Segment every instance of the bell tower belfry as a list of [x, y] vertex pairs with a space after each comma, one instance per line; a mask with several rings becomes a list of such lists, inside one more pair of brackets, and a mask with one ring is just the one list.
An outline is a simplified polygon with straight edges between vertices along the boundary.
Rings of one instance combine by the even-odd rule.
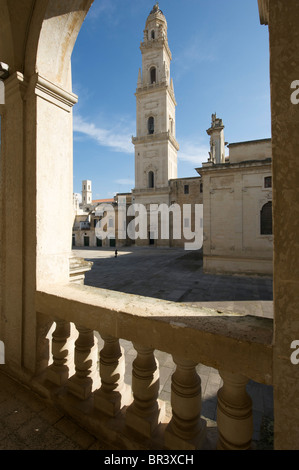
[[143, 40], [140, 46], [142, 57], [142, 67], [139, 71], [136, 94], [136, 136], [132, 140], [135, 147], [135, 198], [139, 197], [137, 192], [142, 191], [144, 200], [145, 193], [158, 196], [159, 191], [164, 193], [163, 202], [168, 202], [165, 198], [168, 186], [168, 181], [177, 177], [177, 154], [179, 147], [175, 137], [175, 113], [176, 103], [172, 79], [170, 79], [170, 65], [172, 57], [168, 44], [166, 18], [156, 2], [146, 21]]

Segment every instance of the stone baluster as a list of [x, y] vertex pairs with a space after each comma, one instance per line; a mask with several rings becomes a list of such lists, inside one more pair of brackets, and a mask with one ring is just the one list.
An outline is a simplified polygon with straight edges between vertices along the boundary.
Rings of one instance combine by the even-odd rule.
[[146, 437], [150, 437], [159, 424], [163, 420], [165, 413], [165, 405], [158, 400], [159, 388], [159, 366], [154, 354], [154, 349], [133, 344], [138, 354], [133, 362], [132, 379], [132, 388], [134, 401], [128, 408], [126, 414], [126, 425], [136, 431], [140, 434]]
[[84, 327], [75, 325], [79, 334], [75, 344], [75, 374], [68, 380], [68, 388], [71, 393], [77, 397], [83, 400], [88, 398], [92, 392], [98, 388], [100, 384], [100, 380], [97, 368], [97, 362], [98, 348], [95, 340], [94, 331]]
[[223, 382], [223, 386], [218, 392], [217, 421], [219, 437], [217, 448], [220, 450], [243, 450], [250, 449], [253, 430], [252, 407], [252, 402], [246, 390], [246, 385], [249, 379], [241, 375], [227, 372], [220, 372]]
[[74, 339], [72, 333], [71, 323], [63, 320], [55, 319], [56, 327], [52, 335], [52, 350], [53, 362], [47, 370], [47, 379], [53, 383], [59, 386], [65, 383], [74, 372]]
[[124, 381], [125, 367], [124, 349], [120, 346], [119, 339], [109, 336], [101, 335], [104, 342], [104, 345], [100, 353], [100, 371], [101, 385], [100, 389], [95, 392], [94, 397], [94, 403], [96, 408], [112, 417], [120, 411], [122, 407], [130, 404], [132, 400], [131, 389]]
[[176, 369], [172, 377], [171, 394], [172, 418], [165, 431], [164, 442], [167, 449], [188, 450], [200, 449], [203, 445], [206, 435], [206, 422], [200, 418], [201, 412], [201, 380], [196, 371], [196, 363], [188, 360], [184, 360], [172, 357], [176, 365]]

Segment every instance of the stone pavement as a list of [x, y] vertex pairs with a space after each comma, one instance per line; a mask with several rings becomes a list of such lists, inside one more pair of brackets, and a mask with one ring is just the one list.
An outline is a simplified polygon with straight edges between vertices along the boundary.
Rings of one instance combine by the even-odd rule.
[[103, 450], [112, 449], [108, 445], [98, 440], [68, 418], [61, 412], [51, 406], [41, 397], [9, 377], [0, 371], [0, 450]]
[[202, 270], [202, 256], [201, 252], [185, 251], [181, 249], [144, 248], [135, 247], [118, 249], [118, 255], [115, 259], [114, 249], [76, 248], [73, 252], [74, 256], [82, 257], [94, 263], [91, 271], [87, 272], [85, 278], [85, 284], [92, 286], [144, 296], [195, 305], [202, 305], [206, 307], [264, 317], [273, 318], [272, 285], [272, 279], [265, 277], [257, 276], [253, 277], [204, 274]]
[[[216, 276], [202, 274], [202, 261], [198, 253], [186, 252], [182, 250], [152, 249], [126, 249], [118, 250], [118, 257], [114, 258], [114, 249], [75, 249], [74, 255], [94, 261], [92, 269], [86, 276], [86, 284], [94, 286], [182, 302], [214, 307], [224, 310], [234, 310], [241, 313], [258, 315], [268, 317], [272, 317], [272, 279], [258, 277]], [[25, 387], [12, 380], [1, 372], [5, 366], [0, 366], [0, 450], [45, 450], [49, 449], [62, 450], [113, 450], [113, 446], [101, 442], [48, 403]], [[268, 449], [272, 444], [273, 397], [272, 388], [250, 381], [247, 388], [253, 402], [254, 432], [254, 440], [257, 448]], [[217, 392], [222, 382], [217, 370], [199, 364], [197, 369], [202, 381], [202, 416], [207, 422], [210, 438], [214, 443], [217, 436], [216, 419]], [[170, 396], [171, 378], [174, 368], [171, 356], [161, 351], [155, 351], [160, 367], [160, 398], [166, 402], [166, 414], [170, 417]], [[130, 341], [120, 341], [126, 352], [126, 382], [131, 384], [131, 367], [136, 353]]]

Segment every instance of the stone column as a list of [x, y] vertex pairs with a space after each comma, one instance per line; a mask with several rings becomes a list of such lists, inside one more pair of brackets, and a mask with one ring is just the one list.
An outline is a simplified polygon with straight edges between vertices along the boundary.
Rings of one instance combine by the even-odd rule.
[[104, 342], [104, 346], [100, 353], [100, 367], [101, 387], [94, 395], [94, 403], [96, 408], [112, 417], [116, 415], [121, 410], [123, 406], [130, 404], [132, 400], [130, 387], [124, 383], [125, 367], [124, 349], [120, 346], [119, 339], [109, 336], [101, 335]]
[[249, 379], [241, 375], [235, 374], [228, 372], [220, 372], [223, 382], [223, 386], [218, 392], [217, 421], [219, 436], [219, 440], [217, 446], [219, 450], [245, 450], [250, 449], [253, 431], [252, 406], [252, 401], [246, 391], [246, 386]]
[[172, 418], [165, 432], [165, 445], [167, 449], [186, 450], [191, 450], [200, 449], [203, 444], [205, 437], [205, 429], [206, 425], [205, 421], [200, 418], [201, 410], [201, 380], [196, 371], [196, 364], [192, 361], [180, 359], [174, 357], [173, 359], [176, 365], [176, 369], [172, 377], [171, 394]]
[[134, 400], [127, 410], [126, 415], [126, 423], [128, 427], [133, 429], [142, 435], [149, 438], [163, 419], [165, 413], [165, 409], [158, 399], [159, 389], [159, 369], [158, 362], [155, 357], [153, 349], [134, 344], [137, 354], [137, 358], [133, 361], [132, 380], [132, 388]]
[[68, 388], [70, 392], [78, 398], [85, 400], [99, 387], [100, 381], [97, 369], [97, 353], [98, 351], [97, 344], [95, 344], [94, 331], [84, 327], [76, 325], [79, 335], [75, 343], [75, 374], [68, 380]]
[[52, 348], [53, 362], [47, 371], [47, 377], [49, 381], [59, 386], [65, 383], [68, 379], [75, 372], [74, 367], [74, 340], [72, 340], [71, 327], [70, 323], [56, 318], [56, 327], [52, 336]]

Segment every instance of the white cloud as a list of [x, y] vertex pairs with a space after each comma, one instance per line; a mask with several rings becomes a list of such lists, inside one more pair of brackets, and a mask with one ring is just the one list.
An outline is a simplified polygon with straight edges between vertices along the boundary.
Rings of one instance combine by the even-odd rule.
[[[118, 124], [118, 125], [113, 126], [113, 129], [107, 129], [97, 126], [93, 123], [88, 122], [83, 118], [79, 115], [75, 115], [74, 118], [73, 128], [74, 132], [82, 134], [96, 141], [99, 145], [111, 148], [112, 149], [117, 152], [121, 152], [131, 154], [135, 151], [131, 142], [131, 135], [128, 129], [124, 128]], [[122, 120], [120, 118], [119, 122]], [[118, 129], [121, 127], [121, 130]]]
[[107, 14], [109, 18], [114, 14], [115, 10], [115, 5], [110, 1], [112, 0], [97, 0], [99, 1], [93, 3], [90, 9], [88, 16], [89, 19], [94, 20], [98, 19], [98, 17], [104, 13], [105, 13], [107, 19]]
[[207, 162], [208, 158], [209, 147], [204, 145], [200, 143], [192, 142], [184, 142], [180, 144], [180, 149], [181, 149], [178, 153], [178, 159], [183, 162], [187, 162], [199, 166], [204, 162]]
[[126, 178], [128, 179], [119, 179], [115, 181], [116, 184], [123, 185], [131, 185], [131, 186], [135, 184], [135, 181], [132, 179]]
[[192, 70], [196, 70], [200, 64], [205, 63], [210, 63], [215, 61], [218, 56], [217, 49], [213, 43], [212, 44], [211, 38], [206, 37], [202, 35], [195, 36], [179, 50], [173, 60], [174, 65], [175, 69], [176, 80], [180, 80], [181, 77]]

